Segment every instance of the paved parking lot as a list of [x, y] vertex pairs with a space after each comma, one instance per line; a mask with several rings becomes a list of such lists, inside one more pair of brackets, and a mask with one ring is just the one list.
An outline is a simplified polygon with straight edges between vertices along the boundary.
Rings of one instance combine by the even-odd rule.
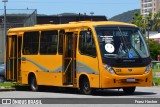
[[[74, 106], [78, 107], [85, 106], [89, 107], [92, 106], [92, 107], [103, 106], [107, 104], [101, 105], [100, 103], [96, 104], [92, 104], [86, 105], [89, 101], [94, 102], [92, 103], [99, 102], [96, 100], [101, 100], [101, 98], [103, 98], [102, 100], [109, 98], [114, 98], [114, 99], [118, 101], [117, 98], [122, 99], [124, 98], [126, 100], [126, 104], [109, 104], [110, 106], [114, 106], [119, 107], [120, 105], [129, 107], [131, 106], [135, 106], [132, 104], [127, 104], [127, 101], [131, 100], [129, 99], [131, 98], [135, 99], [142, 98], [147, 98], [145, 99], [152, 98], [159, 98], [159, 102], [160, 100], [160, 87], [138, 87], [136, 88], [136, 92], [132, 95], [124, 95], [122, 90], [120, 88], [119, 92], [117, 89], [113, 89], [99, 90], [94, 93], [95, 94], [89, 95], [82, 95], [78, 93], [79, 92], [75, 90], [71, 90], [67, 91], [62, 89], [59, 90], [57, 87], [56, 89], [52, 87], [46, 87], [40, 92], [31, 92], [27, 87], [23, 90], [21, 89], [17, 91], [1, 91], [0, 94], [0, 98], [52, 98], [54, 103], [55, 103], [54, 107], [58, 106], [65, 106], [70, 107]], [[158, 104], [136, 104], [136, 106], [143, 106], [147, 107], [156, 106], [158, 107], [160, 105]], [[77, 102], [79, 99], [83, 101], [83, 104], [67, 104], [68, 99], [72, 99], [71, 103], [73, 102]], [[11, 107], [8, 105], [3, 105], [0, 107]], [[57, 103], [60, 102], [59, 100], [61, 100], [63, 104], [62, 105], [58, 104]], [[27, 107], [28, 107], [28, 105], [22, 105], [20, 106]], [[36, 105], [33, 106], [36, 107], [40, 107], [42, 106]], [[45, 107], [47, 107], [50, 105], [45, 105]], [[92, 100], [89, 99], [92, 98]], [[56, 103], [56, 100], [58, 102]], [[102, 102], [102, 101], [98, 101], [100, 102]], [[113, 100], [112, 102], [114, 102]], [[79, 101], [78, 103], [80, 103]], [[64, 98], [66, 99], [63, 99]]]

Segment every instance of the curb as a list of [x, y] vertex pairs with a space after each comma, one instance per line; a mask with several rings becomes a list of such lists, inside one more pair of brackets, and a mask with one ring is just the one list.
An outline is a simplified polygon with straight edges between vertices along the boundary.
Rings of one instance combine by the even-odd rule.
[[152, 86], [159, 86], [158, 83], [158, 82], [153, 83], [152, 81]]
[[17, 89], [14, 87], [0, 87], [0, 91], [12, 91]]

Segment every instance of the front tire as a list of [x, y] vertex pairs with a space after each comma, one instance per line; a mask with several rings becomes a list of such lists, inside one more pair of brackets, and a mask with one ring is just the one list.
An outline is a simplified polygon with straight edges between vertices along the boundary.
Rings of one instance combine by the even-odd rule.
[[31, 79], [31, 81], [30, 86], [32, 91], [38, 91], [38, 87], [36, 77], [34, 75]]
[[124, 89], [123, 87], [123, 92], [128, 95], [133, 94], [135, 91], [136, 87], [125, 87]]
[[81, 82], [80, 87], [80, 92], [83, 94], [88, 95], [92, 93], [92, 89], [90, 88], [90, 84], [88, 78], [84, 78]]

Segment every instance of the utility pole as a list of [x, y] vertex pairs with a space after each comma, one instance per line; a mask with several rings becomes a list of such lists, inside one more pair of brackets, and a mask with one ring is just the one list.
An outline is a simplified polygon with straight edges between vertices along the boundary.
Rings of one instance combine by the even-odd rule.
[[149, 36], [150, 24], [150, 20], [148, 18], [147, 22], [148, 21], [147, 31], [148, 39], [148, 47], [150, 43], [149, 40]]
[[5, 74], [6, 72], [6, 37], [7, 33], [6, 22], [6, 2], [8, 2], [8, 0], [2, 0], [3, 3], [4, 1], [4, 21], [3, 19], [4, 27], [4, 60], [5, 70]]
[[91, 16], [91, 21], [93, 21], [93, 16], [94, 12], [90, 12]]
[[63, 23], [62, 22], [61, 17], [63, 16], [60, 14], [58, 15], [59, 19], [59, 24]]

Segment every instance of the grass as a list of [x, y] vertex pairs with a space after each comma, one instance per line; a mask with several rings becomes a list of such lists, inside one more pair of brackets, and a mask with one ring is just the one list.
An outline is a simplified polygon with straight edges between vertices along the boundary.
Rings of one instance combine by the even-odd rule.
[[160, 69], [152, 69], [153, 75], [152, 80], [154, 84], [156, 83], [157, 85], [157, 82], [159, 87], [160, 85], [160, 77], [154, 77], [155, 73], [159, 72], [160, 74]]
[[5, 83], [0, 83], [0, 88], [1, 86], [4, 87], [11, 87], [15, 86], [15, 84], [11, 82], [3, 82]]
[[158, 86], [160, 86], [160, 77], [153, 77], [152, 79], [153, 83], [158, 83]]
[[153, 72], [160, 72], [160, 69], [152, 69]]

